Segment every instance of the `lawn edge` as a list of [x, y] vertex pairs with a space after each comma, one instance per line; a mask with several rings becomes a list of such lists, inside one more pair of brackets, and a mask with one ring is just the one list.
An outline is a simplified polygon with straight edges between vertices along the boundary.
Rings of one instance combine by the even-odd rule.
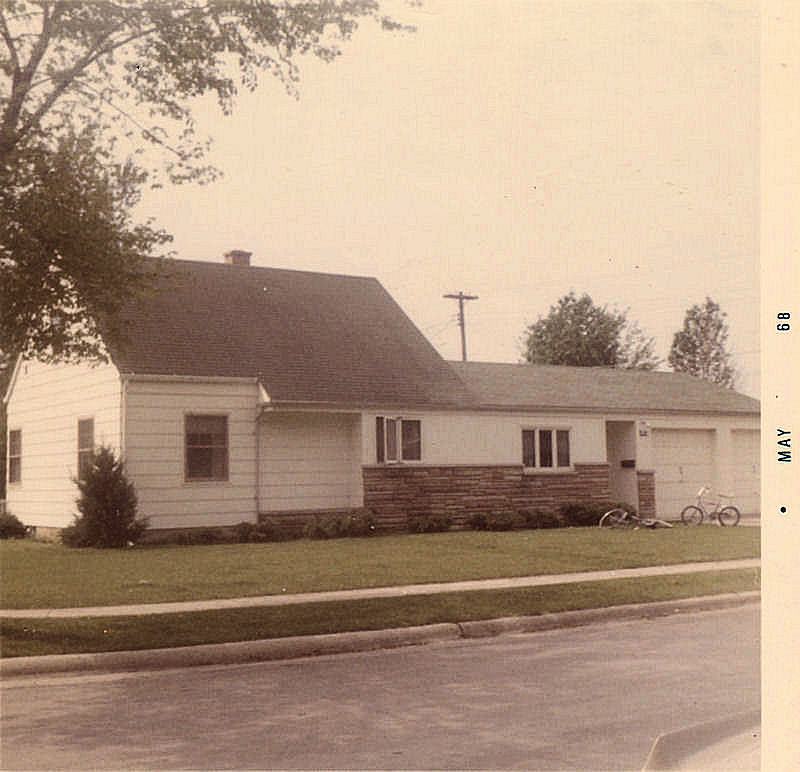
[[542, 632], [548, 630], [685, 613], [718, 610], [760, 602], [761, 590], [701, 596], [679, 599], [524, 616], [365, 631], [299, 636], [217, 644], [207, 644], [146, 650], [3, 658], [0, 662], [0, 675], [3, 679], [32, 675], [85, 672], [119, 672], [252, 663], [314, 656], [360, 652], [442, 642], [489, 637], [506, 634]]

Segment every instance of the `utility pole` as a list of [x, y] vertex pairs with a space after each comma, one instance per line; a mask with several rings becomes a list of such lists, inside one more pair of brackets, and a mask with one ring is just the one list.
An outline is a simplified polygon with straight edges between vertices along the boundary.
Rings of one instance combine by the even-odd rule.
[[467, 361], [465, 327], [464, 304], [464, 300], [477, 300], [478, 296], [465, 295], [461, 290], [456, 294], [446, 294], [442, 297], [446, 298], [458, 300], [459, 308], [458, 321], [461, 333], [462, 353], [462, 361]]

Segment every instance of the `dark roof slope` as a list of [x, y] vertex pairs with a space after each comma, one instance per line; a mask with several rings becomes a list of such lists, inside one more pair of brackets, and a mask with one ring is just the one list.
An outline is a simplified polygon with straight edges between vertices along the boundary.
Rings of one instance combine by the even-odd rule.
[[483, 408], [552, 409], [611, 411], [670, 411], [710, 413], [760, 414], [760, 404], [758, 400], [698, 378], [678, 373], [615, 369], [611, 368], [465, 362], [451, 362], [451, 366], [466, 384]]
[[120, 321], [125, 343], [111, 345], [111, 357], [121, 373], [259, 378], [274, 402], [328, 403], [352, 405], [447, 406], [467, 406], [473, 399], [457, 376], [376, 279], [280, 269], [167, 259], [152, 290], [122, 311]]

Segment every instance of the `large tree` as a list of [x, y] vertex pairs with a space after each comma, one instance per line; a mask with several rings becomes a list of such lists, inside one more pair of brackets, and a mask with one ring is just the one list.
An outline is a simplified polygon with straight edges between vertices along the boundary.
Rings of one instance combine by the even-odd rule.
[[578, 298], [573, 291], [559, 299], [546, 316], [541, 317], [527, 328], [522, 340], [524, 360], [530, 363], [581, 366], [601, 366], [631, 369], [653, 370], [661, 363], [654, 353], [654, 338], [646, 338], [637, 324], [628, 320], [626, 312], [621, 312], [596, 305], [587, 293]]
[[734, 386], [736, 373], [730, 362], [730, 355], [725, 346], [728, 336], [728, 327], [725, 320], [727, 315], [711, 297], [706, 297], [704, 304], [696, 304], [687, 310], [682, 329], [675, 333], [668, 358], [668, 362], [674, 371], [685, 373], [731, 388]]
[[390, 30], [401, 26], [380, 14], [378, 0], [316, 0], [312, 2], [257, 2], [253, 0], [89, 0], [4, 0], [0, 5], [0, 332], [0, 350], [7, 356], [21, 352], [49, 359], [104, 357], [97, 334], [97, 318], [111, 318], [122, 302], [142, 287], [144, 257], [162, 252], [170, 237], [151, 222], [135, 224], [129, 215], [143, 185], [212, 180], [217, 172], [207, 164], [208, 141], [195, 135], [192, 100], [213, 93], [224, 113], [232, 111], [238, 86], [253, 90], [264, 72], [277, 76], [291, 94], [297, 92], [299, 54], [333, 61], [362, 18], [371, 18]]

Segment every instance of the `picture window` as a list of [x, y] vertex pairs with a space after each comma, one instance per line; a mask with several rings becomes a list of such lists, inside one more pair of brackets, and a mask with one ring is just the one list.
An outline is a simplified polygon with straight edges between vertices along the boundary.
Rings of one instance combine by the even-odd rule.
[[538, 469], [571, 468], [570, 430], [566, 429], [535, 428], [537, 429], [522, 429], [522, 459], [523, 467], [530, 469]]

